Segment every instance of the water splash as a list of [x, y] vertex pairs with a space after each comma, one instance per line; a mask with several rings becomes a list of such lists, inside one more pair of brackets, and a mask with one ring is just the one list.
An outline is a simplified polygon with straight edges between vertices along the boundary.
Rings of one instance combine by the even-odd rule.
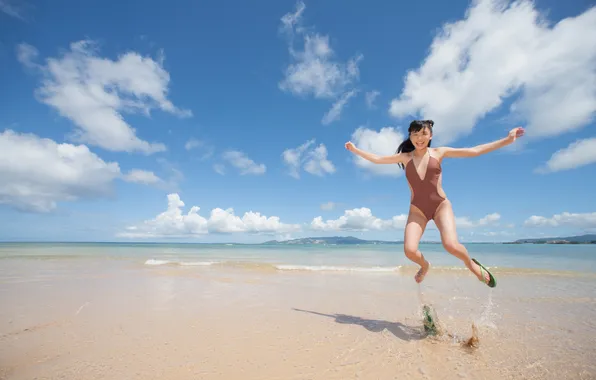
[[486, 303], [483, 307], [480, 317], [476, 319], [475, 324], [482, 327], [487, 327], [495, 329], [497, 328], [496, 323], [495, 323], [499, 316], [495, 311], [496, 305], [493, 299], [493, 291], [494, 290], [490, 289], [488, 294], [488, 298]]

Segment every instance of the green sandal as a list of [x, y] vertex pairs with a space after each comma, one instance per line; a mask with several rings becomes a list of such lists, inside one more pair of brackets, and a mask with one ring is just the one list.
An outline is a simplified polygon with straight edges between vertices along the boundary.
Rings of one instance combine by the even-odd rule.
[[[480, 281], [488, 285], [489, 287], [494, 288], [496, 285], [496, 280], [490, 272], [481, 264], [475, 259], [471, 260], [476, 263], [480, 267], [482, 276], [482, 280], [480, 280]], [[489, 277], [489, 281], [490, 282], [486, 283], [485, 278], [485, 273], [488, 273]]]

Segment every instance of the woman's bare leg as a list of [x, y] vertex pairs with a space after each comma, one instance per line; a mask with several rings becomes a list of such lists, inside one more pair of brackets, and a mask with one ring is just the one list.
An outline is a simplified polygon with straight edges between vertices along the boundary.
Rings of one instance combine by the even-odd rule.
[[429, 268], [430, 264], [424, 257], [422, 253], [418, 250], [419, 242], [425, 229], [427, 222], [425, 217], [419, 213], [411, 210], [407, 221], [404, 236], [404, 252], [407, 258], [421, 266], [421, 268], [415, 276], [415, 280], [418, 284], [423, 280]]
[[[475, 263], [471, 259], [466, 248], [458, 241], [454, 214], [450, 201], [446, 199], [439, 207], [435, 215], [434, 221], [439, 230], [443, 246], [447, 251], [458, 258], [463, 261], [467, 268], [480, 280], [482, 280], [482, 275], [480, 267]], [[488, 274], [487, 274], [484, 282], [488, 283], [489, 279]]]

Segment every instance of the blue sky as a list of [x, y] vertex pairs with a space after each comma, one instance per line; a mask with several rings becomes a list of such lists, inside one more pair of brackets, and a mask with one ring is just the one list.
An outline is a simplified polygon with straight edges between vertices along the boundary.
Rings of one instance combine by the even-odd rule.
[[[513, 6], [505, 1], [474, 1], [370, 2], [246, 1], [161, 2], [105, 1], [100, 8], [72, 0], [56, 4], [16, 0], [0, 0], [0, 80], [3, 89], [0, 93], [0, 240], [39, 240], [249, 242], [307, 236], [351, 235], [371, 239], [401, 240], [410, 197], [405, 177], [396, 165], [369, 165], [344, 150], [346, 140], [378, 154], [393, 154], [413, 117], [435, 120], [434, 145], [471, 146], [501, 139], [513, 126], [525, 126], [527, 135], [513, 146], [477, 158], [444, 160], [443, 185], [458, 219], [458, 233], [463, 241], [509, 241], [517, 238], [588, 233], [596, 230], [595, 174], [596, 52], [596, 10], [582, 0], [521, 2]], [[436, 240], [439, 234], [431, 222], [423, 239]]]

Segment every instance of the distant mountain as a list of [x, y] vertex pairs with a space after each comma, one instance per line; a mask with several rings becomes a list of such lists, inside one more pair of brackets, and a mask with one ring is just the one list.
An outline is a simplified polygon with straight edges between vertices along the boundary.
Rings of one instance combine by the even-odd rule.
[[515, 241], [507, 244], [524, 244], [528, 243], [535, 244], [596, 244], [596, 234], [587, 234], [585, 235], [562, 237], [538, 238], [530, 239], [520, 239]]
[[315, 237], [301, 238], [281, 241], [275, 240], [268, 241], [262, 244], [264, 244], [298, 245], [313, 244], [339, 245], [370, 244], [401, 244], [401, 241], [389, 241], [369, 240], [365, 240], [350, 236], [345, 237]]

